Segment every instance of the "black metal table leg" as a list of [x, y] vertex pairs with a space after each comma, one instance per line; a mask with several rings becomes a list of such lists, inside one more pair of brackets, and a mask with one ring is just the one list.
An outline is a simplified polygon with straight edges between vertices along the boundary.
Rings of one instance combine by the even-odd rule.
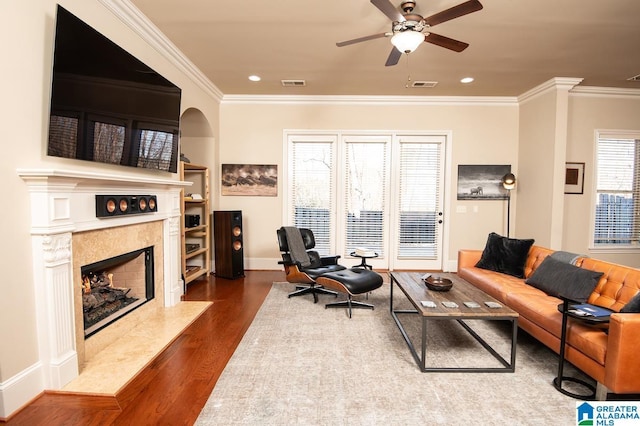
[[[553, 379], [553, 385], [558, 391], [568, 396], [578, 399], [587, 400], [591, 400], [595, 399], [595, 393], [596, 391], [595, 386], [583, 380], [576, 378], [563, 375], [565, 349], [567, 329], [569, 300], [563, 298], [562, 319], [561, 340], [560, 344], [559, 361], [557, 377]], [[562, 388], [563, 381], [573, 382], [583, 386], [591, 391], [591, 394], [586, 395], [574, 393]]]

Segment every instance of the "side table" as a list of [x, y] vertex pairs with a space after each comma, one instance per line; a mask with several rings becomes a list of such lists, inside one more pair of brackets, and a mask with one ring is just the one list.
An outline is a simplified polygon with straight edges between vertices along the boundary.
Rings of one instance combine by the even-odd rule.
[[357, 252], [352, 252], [349, 254], [353, 257], [357, 257], [361, 259], [361, 263], [357, 265], [353, 266], [355, 267], [367, 269], [372, 270], [372, 266], [366, 263], [366, 259], [376, 258], [378, 257], [378, 253], [374, 253], [373, 255], [359, 255], [355, 253]]
[[[558, 309], [562, 314], [561, 336], [559, 358], [558, 372], [556, 378], [553, 379], [553, 385], [558, 391], [566, 395], [577, 399], [586, 400], [593, 400], [596, 396], [596, 389], [594, 385], [578, 378], [566, 376], [563, 375], [565, 349], [566, 341], [568, 317], [596, 326], [601, 326], [609, 322], [609, 317], [596, 317], [582, 316], [571, 313], [570, 304], [578, 303], [562, 297], [563, 303], [558, 305]], [[563, 381], [573, 382], [583, 386], [591, 392], [590, 394], [580, 394], [568, 391], [562, 387]]]

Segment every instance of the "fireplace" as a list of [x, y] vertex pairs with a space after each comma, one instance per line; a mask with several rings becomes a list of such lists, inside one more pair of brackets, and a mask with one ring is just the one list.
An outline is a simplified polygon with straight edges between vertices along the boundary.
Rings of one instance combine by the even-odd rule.
[[83, 307], [83, 324], [85, 339], [111, 324], [154, 298], [155, 293], [154, 284], [154, 267], [153, 246], [151, 246], [95, 262], [81, 267], [81, 274], [82, 280], [81, 295]]
[[[45, 389], [61, 389], [80, 374], [86, 362], [137, 324], [145, 321], [157, 310], [171, 307], [180, 303], [184, 288], [180, 272], [180, 221], [181, 189], [190, 184], [172, 178], [153, 176], [148, 174], [52, 169], [19, 169], [18, 173], [25, 182], [30, 195], [33, 271], [36, 300], [39, 358], [39, 369], [33, 372], [34, 381], [40, 380]], [[133, 310], [126, 310], [114, 321], [108, 320], [108, 327], [103, 324], [85, 334], [83, 315], [83, 266], [145, 249], [144, 259], [149, 257], [152, 262], [144, 270], [153, 276], [151, 294], [147, 284], [136, 298], [146, 300]], [[157, 211], [143, 215], [128, 215], [106, 218], [96, 217], [96, 194], [157, 194]], [[129, 287], [121, 284], [114, 280], [114, 287]]]

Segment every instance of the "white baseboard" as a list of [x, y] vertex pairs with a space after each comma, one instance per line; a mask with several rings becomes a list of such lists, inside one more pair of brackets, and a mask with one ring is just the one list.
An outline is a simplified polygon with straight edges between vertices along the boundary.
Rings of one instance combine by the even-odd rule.
[[12, 377], [8, 380], [0, 383], [0, 418], [7, 418], [27, 404], [36, 397], [44, 390], [42, 364], [38, 362], [27, 369]]

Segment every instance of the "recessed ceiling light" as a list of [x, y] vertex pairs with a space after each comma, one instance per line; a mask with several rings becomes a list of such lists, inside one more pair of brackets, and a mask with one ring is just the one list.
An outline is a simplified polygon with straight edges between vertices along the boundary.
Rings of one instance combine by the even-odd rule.
[[470, 83], [474, 81], [474, 78], [472, 77], [465, 77], [460, 80], [461, 83], [466, 84]]
[[252, 81], [257, 82], [261, 80], [261, 77], [256, 75], [251, 75], [248, 77], [250, 81]]

